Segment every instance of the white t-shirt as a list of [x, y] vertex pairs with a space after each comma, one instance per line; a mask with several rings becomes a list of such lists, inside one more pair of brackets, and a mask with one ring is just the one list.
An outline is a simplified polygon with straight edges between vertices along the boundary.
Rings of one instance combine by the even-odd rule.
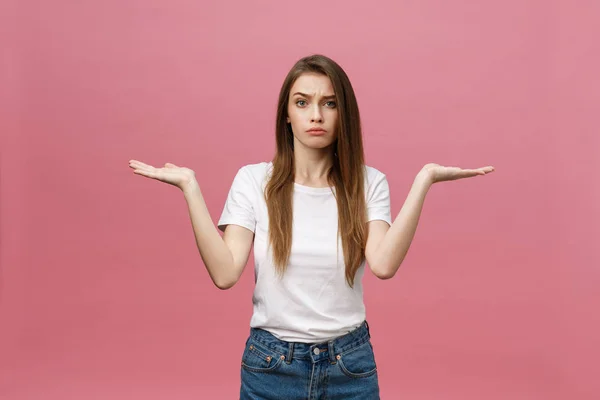
[[[345, 278], [345, 268], [341, 238], [337, 236], [338, 224], [337, 204], [331, 188], [314, 188], [295, 183], [293, 198], [293, 212], [292, 245], [289, 263], [283, 277], [279, 277], [272, 262], [272, 250], [269, 246], [268, 230], [269, 222], [267, 207], [263, 193], [272, 169], [272, 163], [263, 162], [244, 166], [237, 171], [217, 227], [223, 231], [228, 224], [240, 225], [254, 232], [255, 287], [253, 297], [253, 314], [249, 326], [265, 329], [281, 340], [308, 343], [323, 342], [342, 335], [358, 327], [366, 319], [362, 283], [365, 266], [364, 261], [355, 275], [354, 288], [349, 288]], [[385, 175], [374, 168], [365, 165], [365, 194], [369, 221], [382, 220], [391, 225], [389, 186]]]

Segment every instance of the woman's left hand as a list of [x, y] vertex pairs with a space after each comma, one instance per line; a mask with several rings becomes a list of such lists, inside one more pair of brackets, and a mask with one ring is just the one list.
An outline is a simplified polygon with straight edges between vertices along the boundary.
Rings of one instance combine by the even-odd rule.
[[430, 181], [432, 184], [438, 182], [455, 180], [488, 174], [494, 171], [494, 167], [490, 166], [474, 169], [462, 169], [458, 167], [445, 167], [434, 163], [430, 163], [425, 165], [421, 171]]

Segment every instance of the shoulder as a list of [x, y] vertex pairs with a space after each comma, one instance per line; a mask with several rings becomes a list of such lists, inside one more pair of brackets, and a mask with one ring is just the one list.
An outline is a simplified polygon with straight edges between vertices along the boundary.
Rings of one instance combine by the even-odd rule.
[[264, 187], [272, 167], [272, 162], [258, 162], [242, 165], [238, 170], [235, 177], [234, 182], [239, 185], [243, 185], [249, 187], [253, 187], [260, 191], [262, 187]]
[[252, 176], [261, 176], [266, 174], [268, 170], [272, 167], [272, 162], [262, 162], [252, 163], [244, 165], [239, 168], [239, 171], [243, 171], [243, 172]]
[[272, 162], [258, 162], [244, 165], [240, 167], [238, 171], [238, 175], [242, 175], [247, 179], [251, 179], [257, 181], [262, 181], [269, 173], [272, 167]]
[[380, 182], [387, 179], [385, 173], [371, 166], [365, 165], [365, 183], [369, 186], [371, 186]]
[[385, 174], [381, 171], [374, 167], [367, 165], [364, 166], [367, 176], [372, 177], [376, 177], [385, 176]]
[[364, 191], [368, 202], [376, 198], [384, 197], [389, 196], [389, 186], [386, 175], [381, 171], [373, 167], [369, 166], [365, 166]]

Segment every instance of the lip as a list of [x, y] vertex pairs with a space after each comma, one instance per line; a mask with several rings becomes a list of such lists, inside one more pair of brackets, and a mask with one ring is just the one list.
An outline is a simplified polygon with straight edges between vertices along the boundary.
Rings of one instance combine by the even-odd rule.
[[326, 130], [325, 130], [321, 128], [312, 128], [307, 131], [310, 134], [317, 135], [321, 135], [326, 133]]

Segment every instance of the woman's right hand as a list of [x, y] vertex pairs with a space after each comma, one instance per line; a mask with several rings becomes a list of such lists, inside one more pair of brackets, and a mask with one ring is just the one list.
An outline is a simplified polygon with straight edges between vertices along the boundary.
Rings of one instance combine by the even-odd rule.
[[152, 166], [136, 160], [129, 160], [129, 167], [133, 169], [135, 174], [141, 175], [149, 178], [158, 180], [175, 186], [179, 188], [183, 191], [188, 188], [196, 184], [195, 173], [193, 170], [185, 167], [180, 167], [170, 163], [166, 163], [163, 168], [156, 168]]

